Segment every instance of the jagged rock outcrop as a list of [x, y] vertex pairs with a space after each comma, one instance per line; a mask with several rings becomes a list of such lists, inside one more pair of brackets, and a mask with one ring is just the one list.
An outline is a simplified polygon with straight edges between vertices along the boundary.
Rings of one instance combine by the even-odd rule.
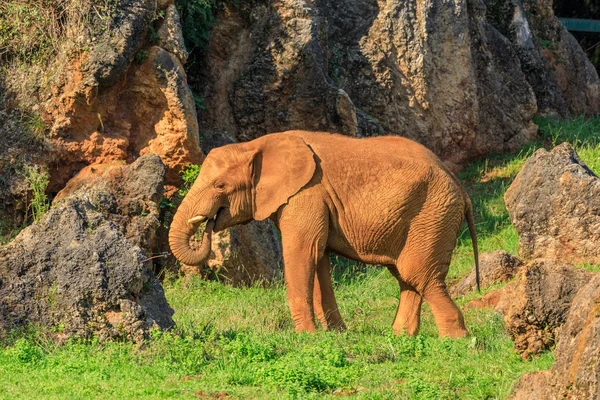
[[[482, 154], [517, 148], [535, 136], [536, 128], [530, 118], [538, 111], [565, 114], [597, 113], [599, 78], [576, 42], [552, 14], [549, 1], [475, 0], [419, 2], [345, 0], [336, 2], [313, 3], [301, 1], [228, 3], [217, 17], [204, 62], [206, 69], [201, 71], [206, 108], [199, 118], [205, 137], [224, 132], [243, 141], [268, 133], [296, 128], [335, 131], [351, 135], [365, 136], [389, 133], [402, 135], [421, 141], [449, 162], [458, 163]], [[573, 87], [562, 83], [572, 80], [578, 82]]]
[[[120, 162], [89, 166], [83, 169], [75, 176], [67, 184], [56, 196], [53, 201], [54, 207], [69, 197], [74, 196], [89, 199], [102, 199], [102, 209], [112, 222], [116, 223], [120, 230], [130, 242], [139, 246], [146, 255], [150, 256], [154, 254], [169, 251], [168, 245], [161, 243], [159, 239], [161, 230], [166, 229], [161, 225], [160, 218], [161, 211], [160, 206], [162, 198], [166, 169], [160, 157], [155, 154], [148, 154], [139, 158], [131, 164]], [[158, 257], [155, 261], [155, 271], [162, 269], [159, 264], [164, 261]]]
[[508, 1], [486, 0], [488, 15], [495, 28], [508, 38], [515, 49], [528, 82], [535, 92], [539, 111], [543, 113], [557, 114], [561, 116], [596, 115], [600, 109], [600, 90], [597, 72], [576, 40], [554, 16], [552, 0], [512, 0]]
[[558, 334], [555, 352], [555, 361], [551, 371], [543, 371], [526, 374], [516, 384], [509, 398], [515, 400], [540, 398], [553, 400], [557, 399], [588, 400], [600, 398], [600, 274], [595, 274], [593, 278], [578, 292], [573, 301], [565, 323]]
[[598, 212], [600, 208], [600, 180], [580, 159], [570, 144], [564, 143], [549, 151], [539, 149], [526, 163], [506, 192], [504, 197], [512, 222], [519, 234], [520, 255], [528, 259], [543, 257], [578, 262], [600, 263], [600, 216]]
[[[108, 21], [104, 21], [110, 28], [103, 32], [82, 32], [82, 34], [94, 35], [86, 49], [69, 54], [62, 72], [54, 77], [53, 90], [41, 104], [41, 113], [51, 127], [51, 141], [54, 146], [54, 161], [50, 162], [51, 177], [50, 190], [55, 192], [61, 189], [71, 176], [87, 165], [108, 163], [120, 160], [131, 162], [138, 156], [148, 153], [158, 154], [167, 167], [167, 183], [179, 184], [178, 172], [188, 163], [201, 163], [203, 157], [199, 147], [198, 126], [194, 100], [182, 64], [187, 58], [177, 12], [173, 5], [161, 4], [166, 7], [163, 19], [159, 17], [156, 0], [128, 0], [120, 2]], [[150, 31], [151, 27], [157, 31], [153, 35]]]
[[571, 304], [579, 289], [591, 279], [591, 273], [587, 271], [549, 259], [539, 259], [522, 268], [518, 273], [515, 282], [504, 288], [502, 297], [505, 326], [507, 332], [514, 342], [515, 350], [525, 358], [548, 349], [555, 343], [558, 328], [565, 322]]
[[[479, 258], [480, 270], [480, 284], [483, 289], [495, 283], [508, 281], [514, 277], [518, 270], [523, 264], [521, 260], [502, 250], [481, 254]], [[454, 297], [462, 296], [476, 289], [476, 278], [475, 269], [463, 279], [449, 289], [450, 294]]]
[[119, 227], [106, 216], [114, 208], [114, 199], [106, 193], [98, 192], [96, 196], [72, 196], [51, 209], [40, 221], [25, 229], [8, 245], [0, 248], [0, 336], [8, 334], [11, 329], [25, 327], [30, 324], [44, 326], [58, 340], [70, 337], [87, 337], [96, 336], [102, 340], [116, 338], [143, 339], [152, 327], [167, 329], [173, 326], [172, 311], [167, 302], [162, 288], [145, 260], [147, 256], [120, 231]]

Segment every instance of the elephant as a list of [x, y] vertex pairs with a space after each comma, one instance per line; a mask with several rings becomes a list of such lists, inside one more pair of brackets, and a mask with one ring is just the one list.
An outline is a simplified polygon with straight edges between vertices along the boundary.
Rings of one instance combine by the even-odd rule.
[[[210, 150], [202, 165], [201, 172], [174, 215], [169, 234], [169, 243], [173, 254], [185, 265], [202, 265], [210, 255], [211, 234], [235, 225], [270, 218], [281, 232], [288, 305], [297, 331], [316, 331], [315, 314], [325, 330], [345, 330], [346, 326], [340, 314], [332, 286], [329, 252], [360, 262], [385, 265], [400, 284], [400, 301], [392, 327], [395, 334], [416, 335], [419, 331], [422, 300], [430, 305], [440, 336], [461, 337], [468, 335], [462, 314], [447, 292], [445, 280], [462, 222], [466, 218], [473, 246], [477, 281], [479, 286], [479, 269], [477, 243], [471, 201], [457, 179], [435, 154], [417, 142], [398, 136], [356, 138], [324, 132], [288, 131], [266, 135], [248, 142], [231, 144]], [[199, 249], [189, 243], [202, 222], [207, 222]]]

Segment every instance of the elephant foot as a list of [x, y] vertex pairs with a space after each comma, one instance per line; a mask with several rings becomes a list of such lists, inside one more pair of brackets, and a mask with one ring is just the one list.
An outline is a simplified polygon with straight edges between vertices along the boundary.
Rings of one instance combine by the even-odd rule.
[[419, 327], [417, 325], [416, 327], [402, 326], [398, 328], [393, 326], [393, 330], [395, 335], [398, 336], [405, 335], [411, 337], [415, 336], [417, 335], [419, 331]]
[[329, 323], [323, 325], [324, 329], [328, 331], [333, 331], [342, 332], [347, 330], [347, 328], [344, 322], [342, 321], [337, 321], [339, 322]]
[[439, 336], [440, 338], [444, 337], [455, 338], [463, 338], [469, 336], [469, 333], [467, 329], [463, 327], [457, 327], [457, 328], [445, 330], [439, 332]]

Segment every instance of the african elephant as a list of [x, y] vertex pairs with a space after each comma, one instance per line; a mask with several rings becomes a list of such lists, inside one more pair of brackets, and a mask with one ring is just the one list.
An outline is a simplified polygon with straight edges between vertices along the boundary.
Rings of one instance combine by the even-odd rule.
[[[434, 154], [423, 146], [406, 138], [389, 136], [360, 139], [334, 134], [300, 131], [289, 131], [264, 136], [249, 142], [228, 145], [212, 150], [205, 159], [200, 174], [174, 216], [169, 235], [170, 246], [174, 255], [184, 264], [200, 265], [209, 257], [212, 233], [239, 224], [270, 218], [281, 231], [288, 302], [297, 331], [315, 331], [315, 313], [325, 329], [345, 329], [332, 288], [329, 260], [330, 251], [364, 263], [385, 265], [398, 281], [401, 290], [399, 307], [393, 325], [394, 332], [415, 335], [419, 329], [422, 299], [430, 304], [440, 336], [461, 337], [467, 334], [462, 313], [449, 296], [445, 280], [462, 221], [466, 217], [473, 244], [477, 277], [478, 273], [477, 246], [470, 199], [457, 180]], [[189, 240], [203, 221], [208, 221], [200, 248], [193, 250]]]

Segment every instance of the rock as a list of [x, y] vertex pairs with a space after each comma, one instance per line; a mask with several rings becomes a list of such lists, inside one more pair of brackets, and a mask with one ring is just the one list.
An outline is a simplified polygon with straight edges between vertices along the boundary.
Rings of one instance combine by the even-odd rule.
[[537, 371], [535, 372], [527, 373], [519, 379], [513, 388], [511, 393], [507, 398], [507, 400], [524, 400], [545, 399], [552, 400], [556, 398], [551, 395], [550, 383], [551, 381], [551, 375], [550, 371]]
[[[501, 250], [488, 253], [484, 253], [479, 256], [480, 272], [480, 281], [481, 287], [487, 287], [495, 283], [504, 282], [513, 278], [519, 268], [523, 265], [522, 261], [506, 252]], [[458, 283], [450, 288], [449, 292], [454, 297], [458, 297], [463, 296], [476, 288], [476, 279], [475, 270], [474, 270]]]
[[123, 338], [142, 340], [153, 327], [167, 329], [173, 326], [172, 316], [173, 312], [166, 301], [163, 290], [153, 273], [145, 262], [146, 256], [138, 246], [129, 241], [116, 225], [103, 214], [107, 201], [105, 197], [89, 198], [73, 196], [54, 207], [39, 221], [25, 229], [8, 245], [0, 248], [0, 336], [5, 336], [13, 329], [30, 325], [45, 327], [56, 340], [63, 340], [68, 337], [83, 338], [97, 337], [101, 340]]
[[[160, 221], [160, 206], [166, 169], [159, 156], [155, 154], [147, 154], [137, 159], [134, 163], [128, 165], [121, 162], [88, 166], [81, 170], [54, 198], [53, 202], [55, 206], [68, 197], [73, 196], [89, 199], [97, 205], [111, 221], [117, 224], [123, 234], [127, 237], [129, 241], [139, 246], [148, 257], [154, 254], [168, 251], [168, 245], [160, 243], [158, 236], [162, 227]], [[158, 258], [154, 262], [156, 271], [160, 271], [162, 259]]]
[[208, 267], [222, 279], [234, 285], [249, 285], [259, 282], [270, 282], [275, 278], [281, 276], [283, 263], [281, 245], [274, 228], [269, 220], [263, 221], [254, 221], [246, 225], [235, 226], [213, 235], [212, 253], [207, 263]]
[[[228, 4], [218, 15], [200, 71], [191, 71], [206, 105], [201, 116], [201, 130], [209, 135], [223, 131], [243, 142], [268, 133], [293, 129], [322, 130], [360, 136], [388, 133], [406, 136], [422, 142], [448, 162], [459, 164], [478, 155], [515, 149], [535, 137], [537, 128], [530, 118], [539, 110], [546, 113], [595, 115], [600, 94], [598, 76], [575, 41], [552, 14], [550, 1], [488, 0], [432, 1], [424, 4], [414, 1], [343, 0], [336, 2], [315, 3], [302, 0], [287, 0], [277, 2]], [[578, 81], [573, 87], [563, 84], [564, 79]], [[546, 55], [549, 42], [556, 55]], [[564, 57], [565, 64], [555, 62]]]
[[185, 47], [180, 19], [179, 15], [174, 4], [170, 4], [166, 10], [164, 20], [158, 32], [159, 39], [158, 46], [178, 57], [179, 61], [183, 64], [187, 61], [188, 53]]
[[73, 52], [54, 79], [52, 92], [42, 104], [42, 115], [51, 127], [54, 161], [50, 163], [51, 178], [49, 191], [57, 193], [75, 173], [87, 165], [110, 163], [116, 161], [132, 162], [135, 158], [147, 153], [158, 153], [167, 167], [167, 184], [180, 184], [179, 171], [190, 163], [200, 164], [204, 158], [199, 148], [199, 137], [195, 103], [182, 64], [187, 58], [178, 14], [174, 5], [168, 6], [162, 25], [158, 28], [159, 46], [145, 47], [144, 39], [149, 32], [156, 10], [156, 1], [129, 0], [120, 2], [109, 22], [112, 28], [96, 37], [87, 51]]
[[488, 17], [499, 31], [510, 40], [515, 49], [527, 79], [535, 92], [540, 113], [577, 116], [582, 114], [595, 115], [599, 110], [599, 81], [597, 72], [576, 40], [557, 19], [553, 12], [553, 0], [540, 0], [523, 2], [519, 0], [504, 1], [486, 0], [488, 11]]
[[[524, 376], [514, 387], [511, 399], [529, 399], [533, 398], [590, 400], [600, 398], [600, 274], [594, 274], [593, 278], [579, 290], [573, 301], [565, 323], [559, 332], [555, 352], [555, 361], [551, 371], [544, 371]], [[532, 392], [528, 388], [531, 382], [541, 389], [536, 391], [539, 397], [527, 397]]]
[[543, 257], [578, 262], [600, 263], [600, 191], [600, 180], [580, 159], [569, 143], [563, 143], [549, 152], [544, 149], [538, 150], [526, 163], [506, 192], [504, 197], [511, 219], [519, 234], [519, 253], [525, 258], [529, 259]]
[[514, 286], [504, 292], [503, 298], [508, 300], [508, 306], [504, 306], [505, 326], [507, 332], [514, 342], [515, 350], [525, 358], [546, 350], [555, 343], [557, 329], [565, 322], [567, 313], [576, 294], [581, 287], [589, 281], [592, 273], [552, 260], [539, 259], [532, 262], [519, 270]]

